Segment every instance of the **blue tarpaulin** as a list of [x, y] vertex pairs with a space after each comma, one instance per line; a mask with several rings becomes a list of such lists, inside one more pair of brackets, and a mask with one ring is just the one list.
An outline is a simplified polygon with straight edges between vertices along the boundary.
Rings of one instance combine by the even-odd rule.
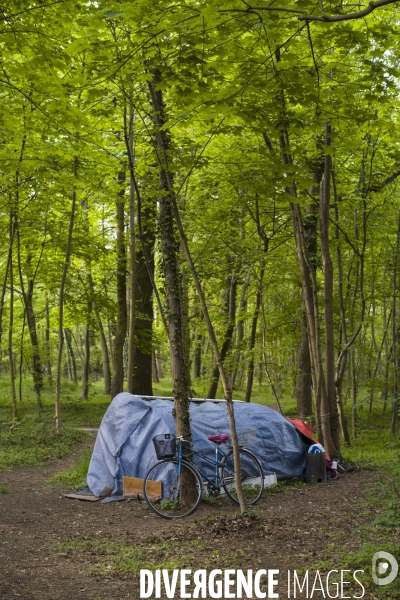
[[[150, 468], [157, 460], [152, 440], [155, 435], [167, 433], [175, 433], [175, 422], [172, 414], [173, 402], [165, 399], [147, 399], [127, 393], [120, 393], [112, 401], [103, 418], [97, 437], [87, 477], [88, 485], [91, 491], [97, 496], [107, 495], [107, 488], [112, 491], [112, 497], [122, 496], [122, 476], [144, 478]], [[266, 476], [275, 472], [279, 480], [300, 476], [303, 472], [305, 465], [305, 445], [293, 424], [273, 409], [260, 404], [234, 402], [234, 408], [237, 431], [258, 430], [255, 445], [248, 446], [260, 459]], [[225, 402], [204, 401], [200, 402], [192, 401], [190, 405], [191, 428], [194, 448], [200, 449], [212, 459], [215, 446], [207, 439], [210, 434], [229, 433], [227, 409]], [[196, 463], [209, 477], [213, 475], [213, 468], [204, 461]]]

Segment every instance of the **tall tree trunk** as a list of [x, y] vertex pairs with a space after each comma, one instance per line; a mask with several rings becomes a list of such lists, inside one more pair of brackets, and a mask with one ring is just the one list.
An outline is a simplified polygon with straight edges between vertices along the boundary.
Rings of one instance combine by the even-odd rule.
[[[55, 402], [56, 430], [59, 435], [61, 431], [61, 370], [63, 343], [64, 338], [63, 333], [64, 328], [63, 324], [65, 284], [70, 261], [72, 242], [72, 235], [73, 231], [76, 205], [76, 184], [74, 181], [74, 188], [72, 194], [72, 198], [67, 241], [65, 257], [59, 292], [59, 304], [58, 327], [58, 347], [56, 373], [56, 397]], [[75, 181], [77, 177], [78, 163], [77, 157], [75, 157], [73, 163], [73, 173]]]
[[152, 356], [151, 354], [152, 360], [152, 378], [153, 382], [157, 384], [159, 383], [159, 379], [157, 365], [156, 357], [155, 352], [152, 352]]
[[[30, 274], [28, 275], [27, 289], [25, 289], [21, 265], [20, 244], [20, 240], [19, 231], [17, 229], [18, 271], [22, 294], [30, 337], [32, 349], [32, 371], [35, 391], [37, 396], [38, 407], [42, 409], [41, 394], [41, 390], [43, 386], [42, 363], [39, 349], [39, 345], [36, 324], [36, 319], [33, 307], [34, 275]], [[29, 254], [27, 261], [28, 270], [31, 271], [31, 264], [32, 258]]]
[[[236, 314], [236, 299], [238, 278], [236, 272], [233, 272], [229, 279], [228, 308], [228, 323], [220, 353], [220, 357], [223, 363], [224, 363], [232, 344], [232, 339], [234, 331]], [[220, 372], [218, 364], [216, 364], [213, 369], [212, 376], [212, 381], [208, 393], [207, 398], [211, 399], [215, 399], [220, 376]]]
[[[307, 318], [305, 308], [304, 297], [302, 303], [301, 330], [301, 339], [298, 354], [298, 363], [296, 387], [296, 394], [298, 414], [300, 418], [306, 419], [312, 417], [312, 369], [310, 351], [310, 342], [308, 338], [307, 323]], [[304, 219], [304, 225], [305, 243], [309, 259], [310, 268], [315, 272], [316, 266], [318, 260], [317, 251], [318, 207], [310, 203], [306, 209], [306, 213]], [[319, 195], [319, 187], [323, 172], [323, 166], [319, 157], [314, 166], [312, 174], [313, 183], [310, 188], [310, 196]]]
[[72, 331], [68, 328], [64, 328], [64, 336], [66, 347], [68, 365], [69, 375], [70, 381], [77, 385], [77, 371], [76, 364], [75, 355], [72, 344]]
[[90, 359], [90, 332], [89, 325], [86, 323], [84, 331], [84, 354], [83, 367], [82, 388], [80, 398], [87, 400], [89, 395], [89, 381]]
[[263, 281], [265, 268], [264, 265], [261, 269], [259, 281], [257, 283], [256, 301], [253, 315], [248, 348], [249, 354], [249, 360], [247, 366], [247, 376], [245, 398], [246, 402], [250, 403], [254, 377], [254, 351], [256, 339], [257, 327], [261, 303], [261, 288]]
[[[336, 401], [335, 374], [335, 356], [334, 333], [333, 308], [333, 264], [330, 253], [329, 234], [331, 176], [332, 166], [332, 159], [330, 154], [326, 152], [325, 159], [325, 166], [323, 182], [321, 182], [320, 209], [320, 231], [321, 251], [324, 274], [324, 310], [325, 332], [325, 359], [326, 379], [327, 401], [329, 407], [330, 421], [330, 427], [333, 443], [336, 449], [340, 448], [339, 430], [338, 409]], [[332, 142], [330, 125], [326, 124], [325, 129], [325, 146], [330, 147]]]
[[233, 363], [233, 367], [231, 377], [231, 382], [232, 388], [234, 390], [239, 368], [241, 361], [241, 356], [243, 351], [243, 347], [245, 314], [247, 303], [247, 294], [251, 277], [252, 269], [248, 269], [245, 280], [242, 286], [239, 305], [236, 340], [236, 350]]
[[[166, 208], [171, 211], [164, 214], [166, 227], [173, 233], [171, 218], [174, 214], [181, 239], [182, 245], [195, 286], [218, 366], [226, 400], [233, 452], [235, 469], [235, 485], [241, 512], [245, 512], [246, 506], [242, 489], [239, 448], [236, 430], [232, 392], [229, 379], [223, 365], [220, 355], [215, 332], [210, 319], [204, 294], [193, 262], [182, 223], [172, 184], [172, 180], [168, 165], [168, 141], [166, 129], [162, 128], [165, 124], [164, 106], [162, 100], [162, 91], [158, 89], [161, 82], [161, 77], [159, 71], [153, 70], [153, 80], [149, 83], [153, 106], [153, 117], [156, 128], [156, 137], [158, 158], [160, 167], [160, 177], [161, 189], [165, 185], [168, 192], [160, 202], [160, 224], [164, 224], [161, 218], [162, 208]], [[187, 403], [190, 392], [190, 383], [187, 365], [183, 364], [180, 373], [175, 372], [176, 360], [172, 361], [174, 386], [174, 399], [184, 398], [180, 393], [178, 397], [175, 393], [175, 375], [180, 375], [182, 392], [187, 390]], [[168, 253], [164, 254], [175, 240], [164, 239], [162, 235], [161, 240], [164, 255], [167, 257]], [[183, 425], [182, 420], [182, 407], [175, 401], [175, 405], [181, 413], [175, 416], [177, 428]], [[175, 340], [170, 338], [170, 347], [173, 352]], [[182, 328], [180, 324], [178, 336], [182, 336]], [[181, 341], [181, 350], [184, 345]], [[168, 307], [170, 313], [172, 307]]]
[[[312, 372], [313, 386], [315, 397], [317, 422], [319, 438], [324, 445], [328, 453], [332, 456], [338, 455], [340, 450], [333, 441], [331, 427], [331, 411], [326, 386], [321, 349], [321, 337], [318, 302], [318, 288], [315, 273], [310, 261], [307, 251], [304, 228], [300, 205], [298, 204], [296, 188], [294, 183], [286, 187], [286, 192], [294, 199], [290, 204], [297, 255], [301, 276], [304, 305], [306, 310]], [[285, 128], [279, 138], [282, 162], [288, 169], [289, 174], [292, 161], [289, 144], [289, 136]], [[264, 135], [265, 142], [269, 150], [273, 150], [270, 140]], [[284, 97], [281, 104], [284, 110]]]
[[[135, 263], [136, 272], [135, 281], [136, 324], [132, 388], [132, 393], [153, 396], [152, 377], [153, 323], [154, 315], [153, 302], [154, 256], [155, 234], [154, 230], [155, 210], [152, 200], [144, 200], [141, 210], [142, 236], [140, 246], [136, 252]], [[158, 369], [159, 377], [161, 371]]]
[[10, 373], [11, 394], [13, 417], [13, 422], [18, 419], [16, 390], [15, 381], [15, 370], [13, 350], [13, 338], [14, 316], [14, 289], [13, 266], [13, 260], [12, 243], [14, 236], [14, 216], [12, 210], [10, 213], [10, 239], [9, 262], [9, 278], [10, 290], [9, 313], [8, 346], [9, 364]]
[[52, 376], [51, 357], [50, 334], [50, 324], [49, 307], [47, 294], [45, 291], [45, 320], [46, 324], [45, 337], [45, 345], [46, 367], [46, 371], [48, 383], [51, 388], [53, 381]]
[[199, 333], [196, 332], [194, 338], [194, 343], [193, 366], [193, 373], [194, 379], [199, 379], [201, 376], [201, 370], [202, 348], [203, 336]]
[[90, 271], [87, 274], [87, 279], [90, 296], [92, 299], [92, 306], [98, 330], [102, 358], [104, 385], [103, 391], [105, 395], [111, 394], [111, 378], [110, 359], [108, 347], [100, 312], [94, 299], [94, 288], [92, 275]]
[[307, 328], [306, 315], [303, 305], [301, 320], [301, 340], [298, 355], [298, 368], [296, 386], [297, 410], [299, 418], [303, 420], [308, 419], [312, 416], [312, 388], [311, 365]]
[[398, 272], [399, 262], [400, 240], [400, 216], [397, 217], [397, 232], [395, 254], [393, 263], [393, 297], [392, 320], [392, 352], [394, 369], [393, 370], [393, 391], [392, 414], [390, 429], [390, 433], [395, 436], [396, 433], [396, 425], [399, 407], [399, 402], [398, 398], [400, 387], [400, 365], [399, 322], [400, 320], [397, 303]]
[[189, 408], [191, 392], [190, 387], [189, 358], [185, 352], [185, 344], [183, 336], [183, 317], [182, 313], [183, 303], [182, 277], [179, 268], [179, 246], [177, 242], [174, 224], [174, 217], [172, 179], [167, 159], [169, 148], [169, 142], [167, 132], [164, 128], [165, 122], [165, 112], [162, 94], [160, 87], [161, 77], [159, 70], [155, 69], [152, 72], [152, 79], [149, 85], [155, 129], [157, 154], [159, 163], [159, 187], [160, 191], [159, 204], [159, 222], [163, 273], [165, 281], [165, 291], [168, 310], [167, 322], [173, 384], [174, 408], [177, 436], [187, 434], [190, 430], [190, 421]]
[[129, 315], [128, 338], [128, 353], [127, 376], [127, 390], [130, 394], [134, 392], [133, 378], [134, 374], [135, 339], [136, 323], [136, 299], [135, 295], [136, 289], [136, 246], [135, 223], [135, 204], [134, 181], [134, 120], [133, 105], [131, 99], [129, 101], [129, 121], [125, 105], [124, 110], [124, 135], [125, 143], [129, 160], [129, 181], [130, 185], [129, 206], [129, 295]]
[[111, 391], [111, 396], [114, 397], [119, 393], [123, 391], [124, 375], [124, 347], [127, 329], [127, 313], [126, 290], [126, 254], [124, 229], [125, 219], [124, 215], [125, 211], [124, 194], [125, 196], [125, 171], [121, 171], [118, 176], [118, 181], [120, 188], [117, 198], [116, 205], [116, 232], [117, 274], [117, 323], [114, 344], [114, 352], [113, 371]]

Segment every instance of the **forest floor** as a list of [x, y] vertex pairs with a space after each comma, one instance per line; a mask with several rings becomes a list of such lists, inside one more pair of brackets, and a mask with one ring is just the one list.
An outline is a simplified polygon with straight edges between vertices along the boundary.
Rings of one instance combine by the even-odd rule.
[[[60, 495], [66, 489], [48, 482], [49, 478], [74, 463], [72, 456], [39, 466], [19, 467], [1, 473], [0, 516], [0, 599], [4, 600], [13, 598], [51, 600], [139, 599], [139, 572], [140, 568], [193, 569], [280, 569], [278, 590], [282, 599], [287, 597], [287, 570], [297, 569], [298, 573], [310, 568], [312, 582], [317, 568], [326, 574], [329, 569], [347, 569], [345, 581], [352, 581], [354, 585], [345, 585], [344, 596], [360, 596], [362, 591], [352, 578], [352, 570], [365, 569], [358, 577], [366, 589], [364, 598], [400, 598], [399, 576], [392, 586], [375, 586], [371, 581], [371, 559], [375, 551], [384, 550], [399, 554], [400, 544], [400, 530], [374, 525], [373, 521], [382, 510], [390, 488], [375, 471], [357, 470], [344, 474], [336, 481], [315, 485], [306, 485], [300, 482], [269, 489], [260, 502], [253, 517], [241, 518], [231, 505], [220, 500], [212, 504], [203, 503], [194, 515], [176, 522], [162, 520], [151, 513], [144, 503], [136, 501], [116, 502], [105, 504], [67, 499]], [[79, 447], [82, 452], [93, 444], [94, 438], [93, 434]], [[317, 599], [325, 597], [317, 590], [312, 597]], [[297, 593], [298, 598], [308, 597]]]

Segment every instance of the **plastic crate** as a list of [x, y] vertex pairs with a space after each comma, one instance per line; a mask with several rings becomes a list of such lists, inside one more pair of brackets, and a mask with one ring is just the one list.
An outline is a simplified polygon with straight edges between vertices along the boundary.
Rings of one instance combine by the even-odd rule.
[[167, 433], [169, 434], [165, 434], [157, 435], [153, 437], [153, 442], [157, 457], [159, 459], [169, 458], [174, 456], [176, 452], [176, 440], [174, 435]]

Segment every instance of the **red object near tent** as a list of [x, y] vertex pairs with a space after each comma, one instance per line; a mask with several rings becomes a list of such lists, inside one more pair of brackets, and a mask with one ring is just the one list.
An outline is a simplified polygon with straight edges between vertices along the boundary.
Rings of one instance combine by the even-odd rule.
[[[287, 417], [287, 418], [305, 438], [310, 441], [310, 445], [313, 443], [318, 443], [318, 440], [313, 438], [313, 432], [311, 426], [304, 422], [299, 419], [291, 419]], [[325, 450], [325, 454], [327, 461], [331, 461], [330, 457]]]

